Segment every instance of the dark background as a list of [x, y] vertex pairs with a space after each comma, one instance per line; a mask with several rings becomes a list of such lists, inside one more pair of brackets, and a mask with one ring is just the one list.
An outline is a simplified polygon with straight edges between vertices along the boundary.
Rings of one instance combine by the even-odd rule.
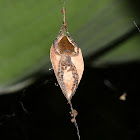
[[[134, 140], [139, 139], [140, 131], [140, 116], [139, 109], [140, 105], [139, 96], [139, 81], [140, 63], [128, 63], [130, 64], [125, 64], [113, 66], [106, 68], [92, 68], [86, 66], [83, 76], [76, 93], [72, 99], [73, 107], [78, 111], [77, 122], [80, 130], [81, 140], [87, 139], [106, 140]], [[66, 99], [63, 95], [60, 88], [57, 84], [55, 76], [52, 69], [49, 75], [42, 75], [38, 76], [37, 82], [25, 89], [16, 93], [10, 95], [5, 95], [1, 96], [0, 101], [0, 139], [3, 140], [10, 139], [19, 140], [29, 140], [36, 139], [47, 140], [45, 139], [54, 140], [58, 139], [65, 140], [78, 140], [77, 134], [75, 126], [71, 122], [70, 111], [70, 107]], [[127, 94], [125, 101], [118, 99], [123, 93]]]

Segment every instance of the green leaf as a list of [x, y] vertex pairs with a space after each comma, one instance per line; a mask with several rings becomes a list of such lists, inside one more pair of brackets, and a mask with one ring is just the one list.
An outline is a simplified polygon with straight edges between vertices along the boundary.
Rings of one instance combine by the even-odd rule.
[[[53, 41], [57, 35], [61, 26], [63, 20], [61, 10], [64, 5], [66, 9], [66, 15], [68, 27], [70, 33], [73, 38], [77, 43], [82, 50], [85, 59], [94, 54], [96, 51], [101, 50], [108, 46], [110, 43], [127, 34], [132, 30], [137, 29], [134, 24], [133, 19], [139, 26], [140, 22], [137, 14], [134, 12], [136, 10], [138, 13], [137, 9], [134, 10], [135, 7], [131, 6], [130, 1], [114, 0], [104, 0], [100, 1], [94, 0], [77, 0], [65, 1], [65, 6], [62, 1], [56, 0], [47, 0], [49, 1], [41, 0], [26, 0], [22, 1], [16, 0], [0, 0], [0, 64], [0, 87], [12, 83], [40, 70], [40, 69], [45, 67], [47, 71], [45, 72], [49, 72], [49, 67], [51, 66], [49, 58], [49, 51]], [[121, 50], [114, 49], [118, 52], [113, 52], [111, 55], [111, 51], [104, 57], [99, 58], [97, 62], [114, 63], [114, 61], [109, 61], [111, 58], [118, 62], [126, 61], [131, 60], [139, 60], [140, 57], [138, 51], [134, 58], [134, 54], [129, 52], [138, 50], [139, 38], [135, 39], [131, 39], [127, 41], [128, 47], [120, 47], [118, 48], [125, 48]], [[136, 47], [135, 49], [131, 49], [131, 46]], [[125, 60], [124, 57], [124, 53], [125, 51]], [[93, 60], [91, 58], [91, 63]]]
[[127, 63], [135, 61], [137, 62], [138, 60], [140, 63], [140, 35], [138, 34], [136, 35], [123, 43], [117, 46], [118, 47], [110, 51], [108, 51], [108, 53], [100, 57], [95, 61], [92, 62], [93, 67], [94, 66], [101, 65], [106, 65], [104, 64], [108, 65], [124, 63], [124, 62]]

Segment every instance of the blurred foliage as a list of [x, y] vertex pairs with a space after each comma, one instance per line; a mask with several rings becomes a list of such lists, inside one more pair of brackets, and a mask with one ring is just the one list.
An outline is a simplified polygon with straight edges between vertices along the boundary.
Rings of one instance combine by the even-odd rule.
[[[113, 64], [117, 61], [119, 63], [131, 61], [136, 61], [140, 59], [140, 50], [139, 46], [140, 42], [140, 34], [134, 23], [134, 20], [139, 27], [140, 21], [139, 17], [138, 12], [140, 13], [138, 6], [138, 0], [134, 4], [132, 0], [125, 1], [119, 0], [104, 0], [100, 1], [96, 0], [68, 0], [64, 1], [56, 0], [38, 0], [26, 0], [22, 1], [16, 0], [0, 0], [0, 67], [0, 85], [13, 82], [26, 76], [36, 72], [43, 68], [49, 68], [50, 66], [49, 51], [53, 41], [57, 35], [61, 26], [63, 20], [61, 10], [64, 5], [66, 9], [66, 15], [68, 27], [70, 33], [73, 38], [77, 43], [82, 50], [85, 60], [89, 60], [94, 67], [94, 62], [101, 64]], [[103, 52], [104, 48], [106, 50], [104, 54]], [[98, 52], [98, 59], [96, 56]]]
[[134, 62], [140, 61], [140, 36], [139, 34], [133, 37], [121, 44], [117, 46], [118, 47], [112, 50], [107, 52], [108, 53], [102, 56], [91, 64], [94, 66], [95, 65], [109, 64], [107, 65], [112, 64], [120, 64], [122, 62], [128, 63], [131, 62], [136, 61]]

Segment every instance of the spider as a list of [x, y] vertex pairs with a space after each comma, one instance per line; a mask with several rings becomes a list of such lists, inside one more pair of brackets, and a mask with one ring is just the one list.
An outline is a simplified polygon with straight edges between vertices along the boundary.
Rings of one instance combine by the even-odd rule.
[[[74, 80], [73, 85], [71, 90], [72, 92], [71, 98], [75, 92], [77, 87], [78, 87], [78, 80], [79, 76], [77, 72], [76, 68], [71, 59], [71, 57], [74, 57], [79, 55], [79, 48], [75, 42], [74, 42], [69, 33], [66, 26], [67, 25], [65, 21], [65, 19], [64, 20], [64, 21], [62, 25], [58, 35], [54, 42], [53, 41], [53, 46], [55, 54], [61, 56], [60, 60], [59, 61], [58, 67], [58, 71], [57, 75], [58, 79], [63, 91], [64, 95], [67, 97], [66, 87], [65, 86], [63, 81], [64, 71], [65, 70], [66, 70], [68, 71], [67, 72], [72, 71], [72, 75]], [[65, 14], [64, 14], [65, 12], [63, 8], [64, 19], [65, 18]], [[58, 44], [58, 42], [59, 38], [60, 40]], [[67, 69], [69, 66], [69, 69], [67, 70]]]
[[64, 95], [67, 99], [71, 109], [71, 116], [73, 117], [70, 121], [74, 123], [77, 130], [77, 134], [80, 140], [80, 136], [78, 126], [76, 122], [77, 111], [73, 109], [71, 101], [71, 99], [75, 92], [82, 77], [82, 76], [84, 69], [84, 63], [81, 50], [73, 40], [70, 35], [67, 29], [67, 24], [65, 20], [65, 15], [66, 11], [64, 7], [63, 8], [61, 12], [63, 13], [63, 23], [57, 37], [54, 41], [51, 47], [50, 52], [50, 57], [55, 74], [56, 77], [59, 84]]

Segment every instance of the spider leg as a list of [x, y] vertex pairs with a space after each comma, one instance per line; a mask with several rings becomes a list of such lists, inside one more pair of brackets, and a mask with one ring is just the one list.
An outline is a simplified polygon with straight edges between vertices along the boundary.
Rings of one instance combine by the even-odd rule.
[[73, 40], [68, 31], [67, 27], [65, 27], [66, 29], [67, 36], [68, 36], [72, 43], [74, 43], [74, 47], [77, 46], [75, 41]]
[[57, 42], [59, 37], [61, 36], [64, 24], [65, 23], [63, 23], [60, 29], [59, 33], [53, 43], [53, 47], [56, 54], [59, 55], [61, 54], [56, 50], [56, 46], [59, 44]]
[[62, 90], [64, 95], [65, 95], [66, 99], [67, 97], [67, 93], [65, 85], [63, 80], [64, 72], [65, 69], [63, 65], [62, 64], [62, 59], [60, 59], [59, 62], [58, 66], [58, 70], [57, 77]]
[[72, 96], [73, 96], [78, 86], [78, 80], [79, 76], [77, 72], [76, 67], [75, 68], [74, 64], [71, 65], [72, 71], [72, 75], [74, 80], [72, 88]]
[[60, 55], [60, 53], [56, 50], [57, 38], [56, 39], [53, 44], [53, 46], [55, 54]]
[[74, 57], [72, 56], [78, 56], [79, 54], [79, 48], [76, 43], [72, 38], [69, 33], [67, 27], [66, 28], [65, 26], [67, 35], [71, 41], [74, 45], [74, 48], [77, 48], [77, 52], [73, 55], [70, 56]]
[[66, 28], [65, 26], [67, 35], [71, 41], [74, 45], [75, 48], [77, 45], [75, 41], [73, 40], [68, 31], [67, 26]]

